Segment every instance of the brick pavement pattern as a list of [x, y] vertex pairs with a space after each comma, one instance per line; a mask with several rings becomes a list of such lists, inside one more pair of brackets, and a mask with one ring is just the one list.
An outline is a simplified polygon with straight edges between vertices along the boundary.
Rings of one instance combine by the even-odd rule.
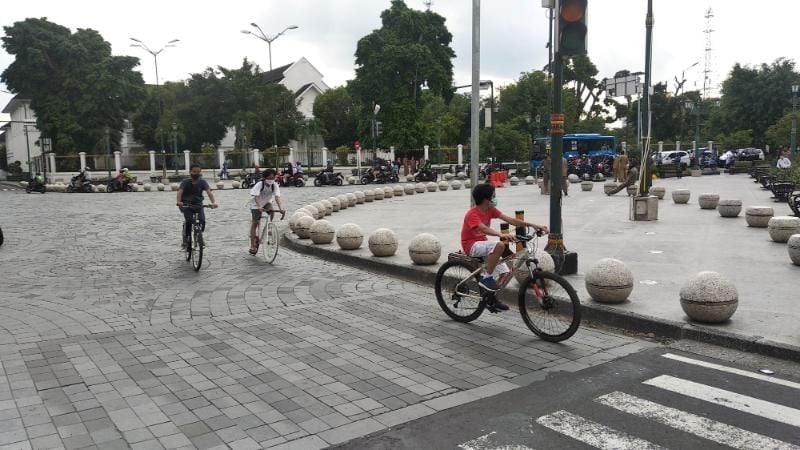
[[[135, 449], [188, 448], [322, 448], [535, 381], [557, 370], [574, 371], [640, 350], [647, 343], [584, 327], [566, 344], [550, 344], [534, 338], [516, 314], [488, 315], [470, 326], [449, 321], [437, 306], [432, 289], [281, 250], [274, 267], [248, 255], [246, 193], [242, 191], [217, 192], [221, 208], [208, 213], [206, 264], [195, 274], [179, 250], [181, 220], [171, 193], [27, 195], [20, 192], [0, 192], [0, 210], [8, 212], [0, 220], [6, 240], [0, 251], [0, 448], [131, 448]], [[287, 188], [283, 196], [292, 209], [336, 193], [349, 192], [346, 188]]]

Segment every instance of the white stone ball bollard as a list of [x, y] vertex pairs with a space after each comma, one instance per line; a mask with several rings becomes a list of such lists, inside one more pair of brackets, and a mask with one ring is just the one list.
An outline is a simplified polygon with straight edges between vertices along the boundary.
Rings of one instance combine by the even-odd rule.
[[[149, 192], [152, 190], [152, 185], [148, 183], [145, 183], [144, 186], [144, 191]], [[98, 186], [97, 186], [98, 188], [100, 187]]]
[[789, 216], [777, 216], [770, 219], [768, 223], [768, 230], [770, 237], [774, 242], [781, 243], [786, 243], [791, 236], [795, 234], [800, 234], [800, 218]]
[[431, 265], [436, 263], [441, 256], [441, 243], [434, 235], [427, 233], [423, 233], [414, 237], [410, 242], [408, 248], [409, 255], [413, 263], [417, 265]]
[[790, 259], [794, 265], [800, 266], [800, 234], [795, 234], [790, 237], [787, 242], [787, 247]]
[[659, 200], [663, 200], [664, 197], [666, 193], [666, 189], [663, 187], [658, 186], [654, 186], [650, 188], [650, 194], [656, 196]]
[[296, 229], [298, 224], [299, 219], [302, 217], [312, 217], [304, 210], [297, 210], [290, 216], [289, 221], [289, 227], [291, 231], [296, 233]]
[[415, 189], [416, 193], [423, 193], [427, 192], [427, 188], [425, 184], [423, 183], [418, 183], [415, 185]]
[[231, 184], [233, 189], [239, 189], [241, 185], [241, 182], [237, 180], [233, 180]]
[[348, 200], [346, 195], [342, 194], [336, 196], [340, 203], [340, 211], [348, 208], [349, 206], [349, 200]]
[[340, 200], [336, 197], [331, 197], [326, 200], [331, 203], [332, 207], [332, 212], [338, 212], [340, 209], [341, 204]]
[[158, 183], [156, 186], [158, 191], [164, 191], [165, 189], [165, 185], [162, 183]]
[[218, 181], [214, 184], [216, 184], [216, 188], [219, 190], [223, 190], [225, 186], [223, 181]]
[[532, 185], [535, 183], [535, 179], [534, 177], [529, 175], [530, 176], [526, 176], [524, 180], [526, 185]]
[[767, 228], [769, 221], [774, 215], [774, 211], [772, 207], [758, 206], [747, 207], [745, 215], [746, 222], [749, 227], [760, 228]]
[[335, 236], [335, 229], [332, 223], [326, 220], [318, 220], [313, 223], [309, 232], [311, 240], [315, 244], [328, 244], [332, 242]]
[[634, 279], [633, 274], [622, 261], [611, 258], [604, 258], [597, 262], [586, 275], [585, 280], [585, 285], [588, 292], [595, 301], [602, 303], [621, 303], [627, 300], [633, 289], [634, 285]]
[[[551, 255], [543, 250], [541, 247], [536, 251], [535, 257], [539, 262], [539, 267], [544, 271], [554, 273], [555, 271], [555, 263]], [[519, 267], [514, 273], [515, 279], [521, 284], [526, 283], [530, 276], [530, 273], [523, 267]]]
[[407, 195], [414, 195], [415, 193], [415, 186], [412, 184], [408, 184], [404, 185], [404, 193]]
[[742, 201], [735, 199], [724, 199], [719, 201], [717, 209], [721, 217], [729, 218], [733, 218], [738, 217], [741, 212], [742, 208]]
[[470, 179], [468, 178], [466, 179], [465, 179], [463, 184], [464, 186], [464, 187], [468, 189], [472, 187], [472, 183]]
[[305, 216], [298, 219], [295, 229], [296, 235], [301, 239], [310, 239], [310, 232], [311, 228], [315, 222], [315, 220], [313, 217]]
[[611, 181], [604, 183], [604, 192], [605, 194], [609, 194], [613, 191], [618, 187], [618, 183]]
[[393, 256], [395, 254], [398, 247], [398, 241], [396, 236], [392, 230], [385, 228], [379, 228], [370, 235], [368, 241], [368, 247], [373, 255], [379, 257]]
[[467, 178], [466, 173], [462, 171], [463, 172], [458, 172], [456, 176], [459, 180], [465, 180], [463, 179]]
[[405, 181], [408, 182], [415, 182], [415, 177], [412, 175], [408, 175], [405, 177]]
[[308, 205], [304, 206], [304, 209], [308, 210], [311, 214], [312, 217], [316, 220], [317, 220], [321, 219], [324, 215], [321, 209], [311, 204], [312, 205]]
[[171, 183], [170, 186], [170, 190], [173, 191], [178, 191], [180, 187], [181, 186], [177, 183]]
[[360, 248], [363, 242], [364, 234], [361, 228], [356, 224], [349, 223], [342, 225], [336, 233], [336, 240], [341, 249], [346, 250], [354, 250]]
[[[135, 192], [143, 192], [144, 190], [144, 186], [140, 184], [135, 184], [134, 187]], [[92, 186], [92, 190], [94, 193], [94, 186]]]
[[356, 198], [356, 204], [364, 204], [366, 200], [365, 199], [365, 193], [362, 191], [356, 191], [352, 194], [354, 194]]
[[[107, 190], [107, 186], [104, 184], [99, 184], [101, 185], [97, 185], [97, 191], [101, 193], [105, 193]], [[163, 190], [163, 186], [162, 184], [162, 189], [159, 190]]]
[[446, 181], [450, 181], [454, 178], [454, 174], [449, 172], [444, 174], [444, 180]]
[[729, 320], [738, 307], [738, 291], [732, 282], [718, 273], [704, 270], [688, 281], [680, 290], [680, 302], [682, 308], [691, 320], [707, 323], [720, 323]]
[[326, 214], [327, 210], [325, 206], [320, 202], [315, 202], [310, 205], [312, 206], [318, 211], [318, 215], [314, 215], [315, 219], [319, 220], [323, 218]]
[[433, 182], [430, 182], [426, 184], [427, 191], [430, 192], [436, 192], [438, 191], [438, 187], [437, 183]]
[[511, 186], [518, 186], [520, 181], [518, 177], [514, 176], [512, 176], [509, 180], [509, 182]]
[[576, 174], [569, 174], [568, 177], [568, 181], [571, 183], [576, 184], [580, 182], [582, 182], [581, 181], [580, 177]]
[[385, 191], [381, 188], [377, 188], [373, 190], [374, 198], [376, 200], [383, 200], [385, 196]]
[[460, 190], [462, 186], [462, 185], [461, 181], [457, 180], [453, 180], [451, 183], [451, 188], [454, 190]]
[[676, 189], [671, 192], [672, 199], [675, 204], [687, 204], [689, 200], [691, 195], [690, 190], [686, 189]]
[[351, 176], [347, 178], [347, 182], [349, 185], [353, 185], [357, 184], [357, 178], [353, 176]]
[[383, 188], [384, 194], [384, 199], [392, 198], [394, 195], [394, 189], [391, 187], [388, 186]]
[[324, 199], [319, 201], [320, 204], [325, 207], [325, 211], [324, 215], [327, 216], [331, 215], [333, 212], [333, 204], [328, 200], [324, 200]]
[[357, 204], [357, 197], [352, 193], [347, 193], [346, 195], [348, 202], [348, 207], [355, 207]]
[[703, 193], [698, 198], [698, 203], [701, 209], [716, 209], [718, 205], [720, 198], [719, 194], [711, 193]]
[[393, 195], [396, 196], [403, 196], [405, 192], [404, 187], [401, 185], [397, 185], [393, 187]]
[[440, 191], [446, 191], [450, 188], [450, 184], [446, 181], [440, 181], [438, 184], [438, 186]]
[[373, 190], [367, 190], [363, 191], [364, 196], [364, 200], [365, 202], [370, 203], [374, 201], [375, 199], [375, 195]]
[[594, 184], [592, 181], [582, 181], [581, 184], [581, 190], [586, 192], [591, 191], [592, 191]]

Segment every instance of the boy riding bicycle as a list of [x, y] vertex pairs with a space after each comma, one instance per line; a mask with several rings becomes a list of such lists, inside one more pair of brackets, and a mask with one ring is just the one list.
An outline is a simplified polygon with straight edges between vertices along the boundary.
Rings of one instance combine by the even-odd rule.
[[[462, 250], [469, 256], [479, 258], [486, 258], [486, 267], [479, 285], [488, 291], [493, 292], [499, 290], [494, 278], [510, 271], [509, 267], [505, 263], [498, 264], [507, 246], [502, 242], [492, 242], [488, 241], [487, 235], [501, 237], [501, 233], [489, 227], [492, 219], [499, 219], [517, 227], [532, 227], [537, 231], [548, 232], [548, 227], [522, 221], [512, 217], [505, 215], [496, 208], [497, 204], [495, 189], [491, 184], [480, 184], [473, 189], [472, 195], [475, 206], [469, 209], [464, 218], [461, 233]], [[496, 299], [494, 307], [499, 310], [508, 310], [508, 306]], [[516, 241], [516, 237], [508, 234], [508, 239], [512, 242]]]
[[214, 196], [208, 183], [202, 179], [202, 170], [199, 164], [192, 164], [190, 167], [190, 178], [182, 181], [178, 190], [177, 195], [176, 204], [183, 213], [185, 218], [182, 243], [182, 247], [184, 250], [190, 245], [193, 215], [196, 209], [198, 209], [199, 219], [202, 229], [205, 230], [205, 215], [203, 207], [203, 192], [207, 193], [211, 202], [211, 207], [216, 209], [217, 205]]
[[279, 185], [275, 183], [276, 172], [272, 169], [266, 169], [263, 173], [263, 179], [255, 184], [250, 192], [251, 221], [250, 236], [251, 245], [249, 253], [254, 256], [258, 251], [259, 244], [257, 234], [258, 226], [262, 217], [262, 211], [266, 210], [270, 217], [273, 218], [272, 204], [273, 198], [279, 210], [283, 210], [280, 199], [280, 189]]

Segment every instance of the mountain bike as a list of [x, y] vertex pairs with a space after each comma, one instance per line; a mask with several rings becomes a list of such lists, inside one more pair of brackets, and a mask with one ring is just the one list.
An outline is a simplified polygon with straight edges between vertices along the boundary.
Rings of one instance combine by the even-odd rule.
[[[257, 236], [256, 241], [256, 249], [261, 248], [265, 260], [268, 264], [272, 264], [276, 257], [278, 252], [280, 238], [277, 226], [274, 222], [274, 213], [279, 212], [281, 213], [280, 221], [284, 219], [286, 211], [282, 210], [272, 210], [262, 209], [263, 213], [260, 219], [264, 224]], [[262, 221], [266, 218], [266, 222]]]
[[518, 308], [523, 320], [530, 330], [542, 339], [552, 342], [558, 342], [568, 339], [578, 330], [581, 318], [581, 305], [577, 293], [567, 280], [556, 274], [545, 271], [539, 266], [539, 261], [536, 257], [538, 246], [538, 238], [543, 234], [538, 232], [534, 235], [516, 236], [519, 241], [525, 243], [525, 248], [521, 252], [505, 254], [498, 264], [507, 263], [511, 269], [508, 273], [501, 275], [498, 281], [499, 290], [495, 292], [487, 291], [479, 286], [480, 277], [485, 269], [485, 259], [470, 257], [461, 252], [451, 253], [447, 261], [440, 268], [435, 279], [435, 290], [437, 301], [446, 314], [454, 320], [465, 323], [475, 321], [487, 307], [492, 312], [499, 312], [493, 306], [496, 299], [496, 295], [506, 287], [515, 273], [522, 279], [518, 293]]
[[[202, 265], [203, 257], [204, 243], [202, 226], [199, 219], [199, 213], [202, 208], [211, 208], [211, 205], [194, 205], [184, 204], [181, 208], [190, 208], [193, 212], [192, 216], [191, 231], [192, 236], [186, 247], [186, 261], [191, 261], [193, 267], [196, 272], [199, 271]], [[184, 242], [186, 241], [186, 237], [184, 234]]]

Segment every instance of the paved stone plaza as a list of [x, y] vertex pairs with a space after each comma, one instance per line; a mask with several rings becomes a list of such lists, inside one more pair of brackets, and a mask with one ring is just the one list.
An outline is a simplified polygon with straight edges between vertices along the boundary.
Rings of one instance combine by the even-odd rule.
[[[575, 371], [633, 353], [653, 344], [585, 327], [563, 345], [536, 340], [517, 315], [488, 315], [471, 326], [452, 322], [439, 310], [432, 289], [282, 250], [275, 267], [248, 255], [246, 191], [219, 191], [220, 209], [208, 212], [207, 259], [199, 273], [194, 272], [179, 250], [181, 215], [175, 210], [173, 193], [27, 195], [22, 192], [0, 192], [0, 222], [6, 238], [0, 256], [0, 448], [253, 448], [279, 446], [296, 449], [326, 447], [461, 404], [529, 384], [557, 370]], [[291, 209], [353, 188], [285, 188], [283, 197]]]
[[[723, 218], [714, 210], [700, 210], [696, 199], [703, 193], [718, 193], [722, 199], [741, 199], [745, 207], [760, 205], [773, 207], [776, 215], [792, 215], [789, 205], [772, 201], [771, 194], [746, 175], [725, 175], [658, 180], [655, 185], [666, 187], [666, 198], [659, 202], [659, 220], [654, 222], [633, 222], [628, 219], [629, 197], [623, 192], [608, 198], [603, 192], [603, 183], [595, 183], [591, 192], [582, 192], [579, 184], [570, 184], [569, 196], [563, 199], [564, 236], [567, 247], [579, 253], [579, 274], [568, 277], [584, 302], [591, 302], [585, 289], [584, 276], [596, 261], [608, 257], [620, 259], [633, 271], [635, 285], [629, 301], [612, 307], [622, 313], [631, 312], [680, 325], [688, 322], [679, 302], [679, 290], [690, 278], [702, 270], [716, 271], [734, 281], [739, 294], [739, 308], [730, 322], [718, 326], [697, 325], [713, 331], [737, 333], [746, 340], [774, 341], [796, 347], [800, 342], [800, 311], [797, 307], [797, 278], [800, 268], [791, 264], [785, 244], [772, 243], [766, 229], [746, 227], [744, 210], [738, 218]], [[367, 235], [379, 226], [393, 229], [400, 240], [396, 256], [380, 260], [404, 267], [413, 266], [408, 254], [408, 244], [415, 235], [423, 232], [435, 234], [442, 243], [444, 260], [448, 252], [460, 249], [460, 229], [464, 214], [469, 205], [469, 189], [398, 197], [335, 214], [327, 219], [337, 226], [350, 222], [359, 224]], [[549, 197], [540, 195], [538, 186], [522, 185], [500, 189], [498, 193], [499, 208], [511, 216], [517, 208], [525, 211], [527, 220], [543, 224], [549, 224]], [[679, 188], [691, 189], [690, 204], [677, 205], [672, 202], [670, 192]], [[346, 253], [373, 260], [365, 242], [362, 249]], [[417, 270], [436, 271], [438, 266], [414, 266]], [[319, 246], [342, 253], [335, 244]]]

